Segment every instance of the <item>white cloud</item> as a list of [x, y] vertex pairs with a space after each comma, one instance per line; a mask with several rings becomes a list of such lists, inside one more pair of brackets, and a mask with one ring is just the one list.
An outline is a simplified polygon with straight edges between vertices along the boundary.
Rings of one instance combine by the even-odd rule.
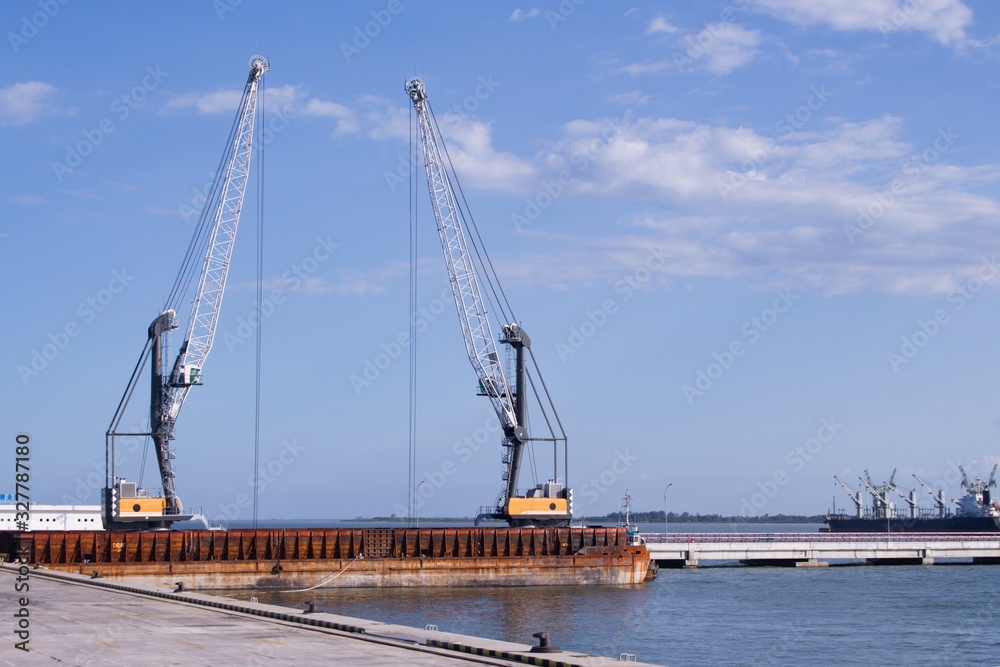
[[727, 23], [717, 23], [706, 28], [693, 38], [693, 44], [701, 47], [702, 53], [700, 60], [704, 62], [704, 67], [714, 74], [727, 74], [751, 61], [758, 52], [757, 48], [761, 42], [760, 31], [747, 29], [739, 25]]
[[[243, 91], [235, 89], [221, 89], [216, 91], [202, 93], [192, 92], [182, 94], [173, 98], [166, 103], [163, 111], [172, 111], [192, 109], [202, 114], [229, 113], [238, 109], [242, 99]], [[280, 87], [268, 88], [262, 98], [268, 110], [289, 108], [298, 111], [307, 95], [302, 87], [287, 84]]]
[[406, 107], [390, 105], [386, 102], [379, 107], [369, 110], [366, 115], [370, 127], [368, 134], [371, 138], [378, 139], [394, 138], [405, 139], [409, 136], [410, 111]]
[[310, 277], [303, 281], [299, 290], [304, 294], [324, 294], [355, 295], [359, 296], [382, 293], [385, 289], [383, 285], [374, 283], [358, 274], [335, 282], [330, 282], [320, 277]]
[[608, 101], [616, 104], [641, 106], [647, 103], [652, 99], [651, 95], [634, 91], [630, 91], [608, 97]]
[[617, 71], [635, 76], [649, 74], [658, 74], [674, 68], [673, 62], [665, 59], [657, 61], [644, 63], [635, 63], [620, 67]]
[[352, 134], [359, 131], [359, 126], [354, 112], [344, 105], [335, 102], [310, 99], [302, 106], [301, 112], [304, 116], [327, 117], [337, 119], [337, 126], [335, 132], [339, 134]]
[[[307, 92], [302, 86], [287, 84], [282, 86], [267, 89], [262, 99], [268, 113], [279, 112], [319, 118], [332, 118], [337, 121], [335, 133], [340, 134], [351, 134], [359, 131], [359, 124], [355, 115], [348, 107], [340, 103], [308, 97]], [[202, 114], [229, 113], [236, 111], [239, 107], [243, 93], [239, 89], [213, 91], [206, 93], [186, 93], [169, 100], [164, 108], [164, 112], [192, 109]]]
[[56, 88], [49, 84], [37, 81], [30, 81], [22, 83], [14, 83], [0, 89], [0, 125], [23, 125], [33, 122], [41, 115], [53, 110], [52, 99], [57, 92]]
[[519, 21], [532, 18], [537, 18], [541, 13], [539, 8], [533, 8], [527, 11], [526, 12], [519, 8], [516, 8], [508, 20], [513, 21]]
[[442, 133], [455, 169], [464, 185], [480, 189], [499, 191], [519, 191], [537, 179], [537, 170], [533, 164], [510, 153], [495, 151], [492, 144], [492, 129], [490, 124], [453, 114], [446, 114], [439, 121]]
[[[436, 116], [448, 153], [463, 185], [472, 188], [497, 191], [519, 191], [535, 183], [537, 169], [531, 161], [520, 158], [511, 153], [496, 151], [492, 145], [492, 125], [462, 114], [444, 113]], [[367, 136], [376, 139], [407, 139], [410, 135], [410, 111], [408, 107], [394, 105], [384, 98], [368, 97], [361, 101], [370, 107], [364, 115], [368, 127]]]
[[[367, 271], [356, 269], [347, 269], [340, 271], [340, 275], [330, 279], [319, 276], [310, 276], [291, 287], [286, 278], [276, 277], [263, 281], [262, 286], [265, 290], [276, 289], [302, 295], [351, 295], [360, 296], [384, 293], [388, 285], [409, 273], [409, 264], [405, 262], [395, 262]], [[256, 282], [240, 283], [239, 287], [245, 289], [256, 288]], [[420, 260], [421, 265], [429, 260]]]
[[651, 247], [664, 247], [671, 257], [663, 277], [712, 276], [750, 276], [761, 285], [788, 285], [833, 294], [865, 289], [895, 293], [945, 293], [977, 271], [985, 249], [995, 248], [995, 220], [1000, 218], [1000, 200], [984, 194], [1000, 184], [1000, 165], [962, 166], [949, 163], [951, 152], [962, 139], [946, 128], [918, 143], [903, 139], [904, 124], [898, 117], [886, 116], [861, 122], [832, 119], [812, 121], [813, 130], [769, 136], [744, 128], [730, 128], [671, 118], [641, 118], [629, 123], [578, 120], [566, 125], [564, 137], [538, 161], [551, 170], [568, 169], [574, 179], [563, 196], [620, 202], [624, 211], [633, 211], [633, 229], [626, 234], [576, 238], [576, 247], [557, 252], [544, 263], [525, 263], [510, 270], [524, 284], [559, 284], [610, 281], [623, 270], [640, 265]]
[[[359, 295], [378, 294], [385, 291], [384, 284], [376, 283], [358, 273], [338, 281], [330, 281], [324, 278], [316, 276], [311, 276], [302, 280], [290, 291], [296, 294], [307, 295]], [[289, 285], [284, 278], [275, 278], [262, 282], [262, 288], [268, 290], [289, 290]], [[254, 283], [244, 283], [241, 287], [249, 288], [254, 286]]]
[[221, 90], [205, 93], [185, 93], [173, 98], [166, 103], [164, 110], [169, 111], [193, 109], [203, 114], [209, 114], [234, 111], [239, 108], [242, 97], [242, 91], [234, 90]]
[[651, 21], [646, 31], [648, 34], [661, 33], [665, 33], [669, 34], [677, 32], [679, 29], [675, 26], [667, 22], [664, 17], [658, 16]]
[[279, 87], [268, 87], [261, 98], [267, 110], [269, 111], [277, 109], [290, 109], [298, 113], [306, 102], [307, 94], [306, 90], [301, 86], [287, 84]]
[[727, 74], [748, 63], [759, 53], [758, 46], [763, 42], [759, 31], [747, 29], [737, 24], [714, 22], [695, 34], [689, 34], [679, 40], [672, 59], [664, 59], [648, 62], [639, 62], [619, 67], [617, 71], [634, 76], [660, 74], [664, 72], [696, 68], [705, 69], [717, 75]]
[[858, 31], [878, 31], [884, 36], [899, 31], [917, 31], [927, 33], [942, 45], [963, 47], [967, 44], [965, 30], [972, 24], [972, 12], [962, 0], [811, 0], [804, 2], [797, 0], [756, 0], [755, 5], [766, 12], [800, 26], [827, 25], [837, 30]]

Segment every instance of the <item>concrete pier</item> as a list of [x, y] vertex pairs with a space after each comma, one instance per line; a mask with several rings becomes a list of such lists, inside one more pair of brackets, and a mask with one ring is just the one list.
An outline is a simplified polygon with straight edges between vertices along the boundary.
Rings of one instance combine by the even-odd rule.
[[[31, 568], [26, 575], [13, 564], [0, 566], [0, 605], [5, 611], [7, 641], [0, 653], [0, 665], [63, 664], [84, 665], [248, 665], [325, 664], [348, 665], [457, 665], [464, 664], [608, 667], [620, 661], [568, 652], [546, 653], [531, 652], [532, 646], [327, 614], [174, 590], [133, 585]], [[25, 608], [28, 653], [16, 648], [18, 624], [17, 611]], [[18, 584], [27, 582], [28, 590], [15, 590]], [[560, 644], [558, 637], [552, 637], [552, 644]]]

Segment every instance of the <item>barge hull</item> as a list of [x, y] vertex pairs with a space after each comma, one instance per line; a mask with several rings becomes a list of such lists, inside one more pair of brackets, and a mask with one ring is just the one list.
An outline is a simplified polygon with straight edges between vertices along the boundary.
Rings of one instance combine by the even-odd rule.
[[650, 557], [644, 545], [629, 545], [624, 529], [552, 528], [424, 528], [416, 529], [294, 529], [215, 531], [102, 531], [22, 533], [16, 537], [18, 559], [51, 569], [167, 587], [182, 583], [186, 589], [227, 589], [296, 590], [317, 587], [518, 586], [551, 585], [630, 585], [642, 583], [649, 573]]

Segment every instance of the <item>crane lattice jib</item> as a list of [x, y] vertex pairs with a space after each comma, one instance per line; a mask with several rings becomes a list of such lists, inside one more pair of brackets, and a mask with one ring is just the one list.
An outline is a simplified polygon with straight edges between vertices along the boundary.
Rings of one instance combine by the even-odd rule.
[[[214, 222], [192, 307], [182, 350], [174, 370], [202, 366], [213, 344], [250, 168], [254, 124], [260, 78], [269, 70], [268, 60], [256, 55], [250, 62], [251, 69], [238, 114], [232, 152], [221, 175], [223, 181], [215, 207]], [[167, 397], [168, 408], [165, 414], [175, 419], [191, 385], [190, 379], [173, 377]]]
[[440, 141], [430, 114], [427, 98], [422, 80], [415, 78], [406, 82], [406, 90], [413, 102], [417, 113], [429, 191], [469, 359], [478, 375], [483, 393], [489, 397], [505, 429], [518, 427], [512, 393], [502, 366], [477, 277], [474, 261], [469, 249], [455, 194], [439, 149]]

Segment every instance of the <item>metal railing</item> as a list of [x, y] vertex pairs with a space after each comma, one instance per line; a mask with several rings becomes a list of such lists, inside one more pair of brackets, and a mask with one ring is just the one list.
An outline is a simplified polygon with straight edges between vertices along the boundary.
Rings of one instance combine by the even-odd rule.
[[890, 541], [897, 542], [931, 542], [948, 541], [977, 542], [1000, 541], [1000, 533], [879, 533], [873, 532], [851, 533], [822, 533], [818, 532], [798, 533], [715, 532], [711, 533], [641, 533], [642, 539], [649, 544], [704, 543], [788, 543], [797, 542], [828, 543]]

